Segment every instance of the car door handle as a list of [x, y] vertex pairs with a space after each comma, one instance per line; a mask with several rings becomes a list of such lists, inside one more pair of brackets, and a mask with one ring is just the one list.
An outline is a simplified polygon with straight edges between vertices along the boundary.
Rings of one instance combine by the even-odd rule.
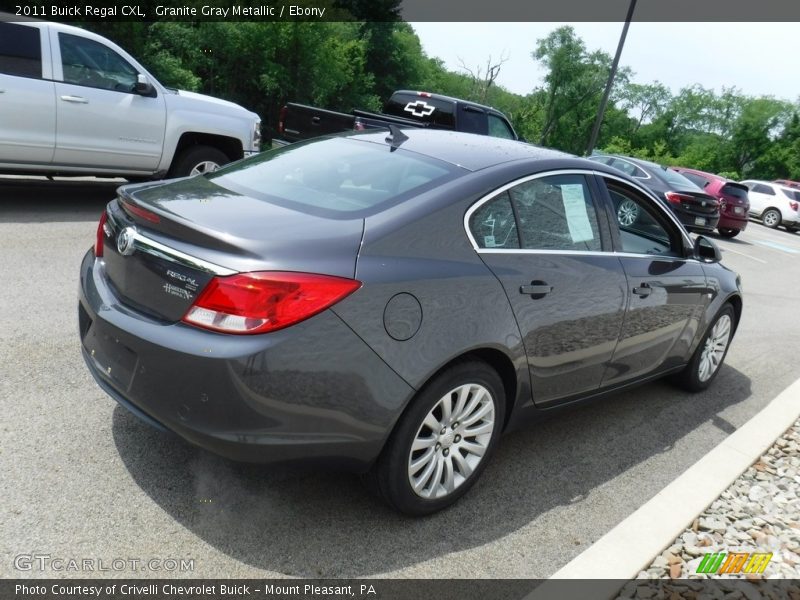
[[312, 120], [312, 124], [317, 125], [320, 123], [321, 119], [319, 116], [313, 116], [311, 122]]
[[641, 297], [639, 298], [644, 298], [650, 295], [652, 291], [651, 287], [648, 283], [644, 283], [638, 287], [634, 287], [632, 291], [634, 295]]
[[553, 290], [553, 286], [547, 284], [545, 281], [535, 280], [528, 285], [521, 285], [519, 289], [520, 293], [526, 295], [530, 295], [532, 299], [538, 299], [542, 298], [548, 294]]
[[77, 96], [63, 95], [59, 97], [63, 101], [74, 103], [88, 104], [90, 102], [85, 98]]

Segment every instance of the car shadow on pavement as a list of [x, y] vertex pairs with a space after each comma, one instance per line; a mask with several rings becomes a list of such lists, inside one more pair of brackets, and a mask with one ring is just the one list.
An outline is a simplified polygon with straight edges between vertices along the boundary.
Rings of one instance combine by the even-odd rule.
[[[222, 553], [253, 567], [301, 577], [349, 577], [372, 576], [409, 566], [453, 552], [478, 547], [511, 534], [553, 508], [582, 502], [594, 489], [670, 448], [700, 426], [711, 427], [713, 435], [703, 440], [716, 445], [733, 428], [719, 413], [751, 396], [750, 378], [726, 364], [711, 389], [701, 394], [687, 394], [664, 382], [655, 382], [579, 408], [558, 412], [554, 417], [504, 436], [492, 461], [475, 487], [454, 507], [430, 517], [414, 519], [397, 514], [369, 494], [354, 475], [326, 472], [287, 472], [256, 465], [234, 463], [188, 445], [175, 436], [155, 431], [118, 406], [113, 413], [113, 434], [120, 456], [136, 483], [172, 518]], [[692, 447], [681, 455], [682, 464], [673, 466], [676, 476], [711, 448]], [[583, 547], [594, 540], [581, 540]]]
[[71, 181], [49, 181], [41, 179], [22, 179], [0, 178], [0, 223], [40, 223], [96, 221], [107, 203], [116, 197], [116, 189], [125, 183], [123, 180]]

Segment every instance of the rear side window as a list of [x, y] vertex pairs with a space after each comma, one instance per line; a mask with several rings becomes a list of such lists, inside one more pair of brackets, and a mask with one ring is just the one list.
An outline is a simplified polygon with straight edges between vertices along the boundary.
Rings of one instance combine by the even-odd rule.
[[383, 111], [387, 114], [422, 121], [442, 128], [455, 129], [455, 103], [452, 101], [409, 94], [394, 94], [386, 104]]
[[763, 184], [757, 183], [750, 183], [749, 186], [751, 191], [768, 195], [774, 196], [775, 194], [774, 190], [769, 186]]
[[0, 72], [8, 75], [32, 78], [42, 78], [42, 66], [40, 36], [40, 32], [37, 28], [11, 23], [0, 22]]
[[589, 189], [583, 176], [579, 175], [559, 175], [534, 179], [515, 186], [508, 190], [517, 220], [521, 245], [523, 249], [549, 250], [602, 251], [597, 215]]
[[459, 116], [459, 130], [465, 132], [486, 135], [488, 132], [487, 128], [486, 113], [482, 110], [463, 106]]
[[711, 181], [704, 177], [693, 173], [685, 172], [679, 173], [693, 183], [699, 187], [704, 188], [709, 185]]
[[781, 190], [786, 196], [795, 201], [800, 201], [800, 191], [793, 190], [784, 188]]
[[265, 152], [206, 175], [217, 184], [233, 191], [282, 206], [333, 218], [351, 218], [365, 216], [430, 189], [466, 171], [447, 163], [425, 156], [370, 142], [335, 137], [290, 145], [278, 150]]
[[469, 222], [470, 230], [475, 241], [480, 248], [518, 249], [520, 247], [514, 214], [508, 192], [504, 192], [498, 196], [482, 205], [472, 213]]

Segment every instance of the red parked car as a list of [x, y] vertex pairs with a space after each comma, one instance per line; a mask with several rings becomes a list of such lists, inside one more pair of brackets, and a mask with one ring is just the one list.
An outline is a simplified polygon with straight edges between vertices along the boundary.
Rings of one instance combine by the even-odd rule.
[[777, 179], [772, 182], [776, 183], [789, 187], [797, 189], [800, 189], [800, 182], [795, 181], [791, 180], [781, 179]]
[[730, 238], [734, 237], [747, 227], [750, 204], [748, 196], [748, 188], [741, 184], [717, 175], [693, 169], [681, 167], [670, 167], [697, 185], [707, 193], [720, 200], [720, 218], [717, 226], [719, 234], [723, 237]]

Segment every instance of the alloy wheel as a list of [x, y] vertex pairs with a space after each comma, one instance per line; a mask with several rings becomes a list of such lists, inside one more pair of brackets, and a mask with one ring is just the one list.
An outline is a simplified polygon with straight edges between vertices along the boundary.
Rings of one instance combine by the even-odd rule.
[[763, 216], [763, 223], [768, 227], [775, 228], [780, 222], [780, 216], [778, 212], [773, 210], [768, 210]]
[[443, 396], [426, 415], [413, 440], [408, 458], [408, 480], [415, 494], [426, 499], [437, 499], [447, 496], [467, 481], [483, 459], [489, 447], [495, 426], [495, 403], [488, 388], [471, 382], [455, 388]]
[[190, 172], [190, 176], [193, 176], [201, 174], [208, 173], [215, 171], [219, 168], [219, 164], [213, 161], [203, 161], [194, 166], [194, 167]]
[[639, 207], [633, 201], [627, 200], [621, 203], [618, 208], [617, 215], [619, 224], [623, 226], [631, 226], [638, 218]]
[[718, 369], [724, 357], [730, 339], [731, 333], [732, 320], [728, 314], [724, 314], [717, 320], [707, 338], [700, 359], [698, 369], [698, 377], [701, 382], [708, 381]]

